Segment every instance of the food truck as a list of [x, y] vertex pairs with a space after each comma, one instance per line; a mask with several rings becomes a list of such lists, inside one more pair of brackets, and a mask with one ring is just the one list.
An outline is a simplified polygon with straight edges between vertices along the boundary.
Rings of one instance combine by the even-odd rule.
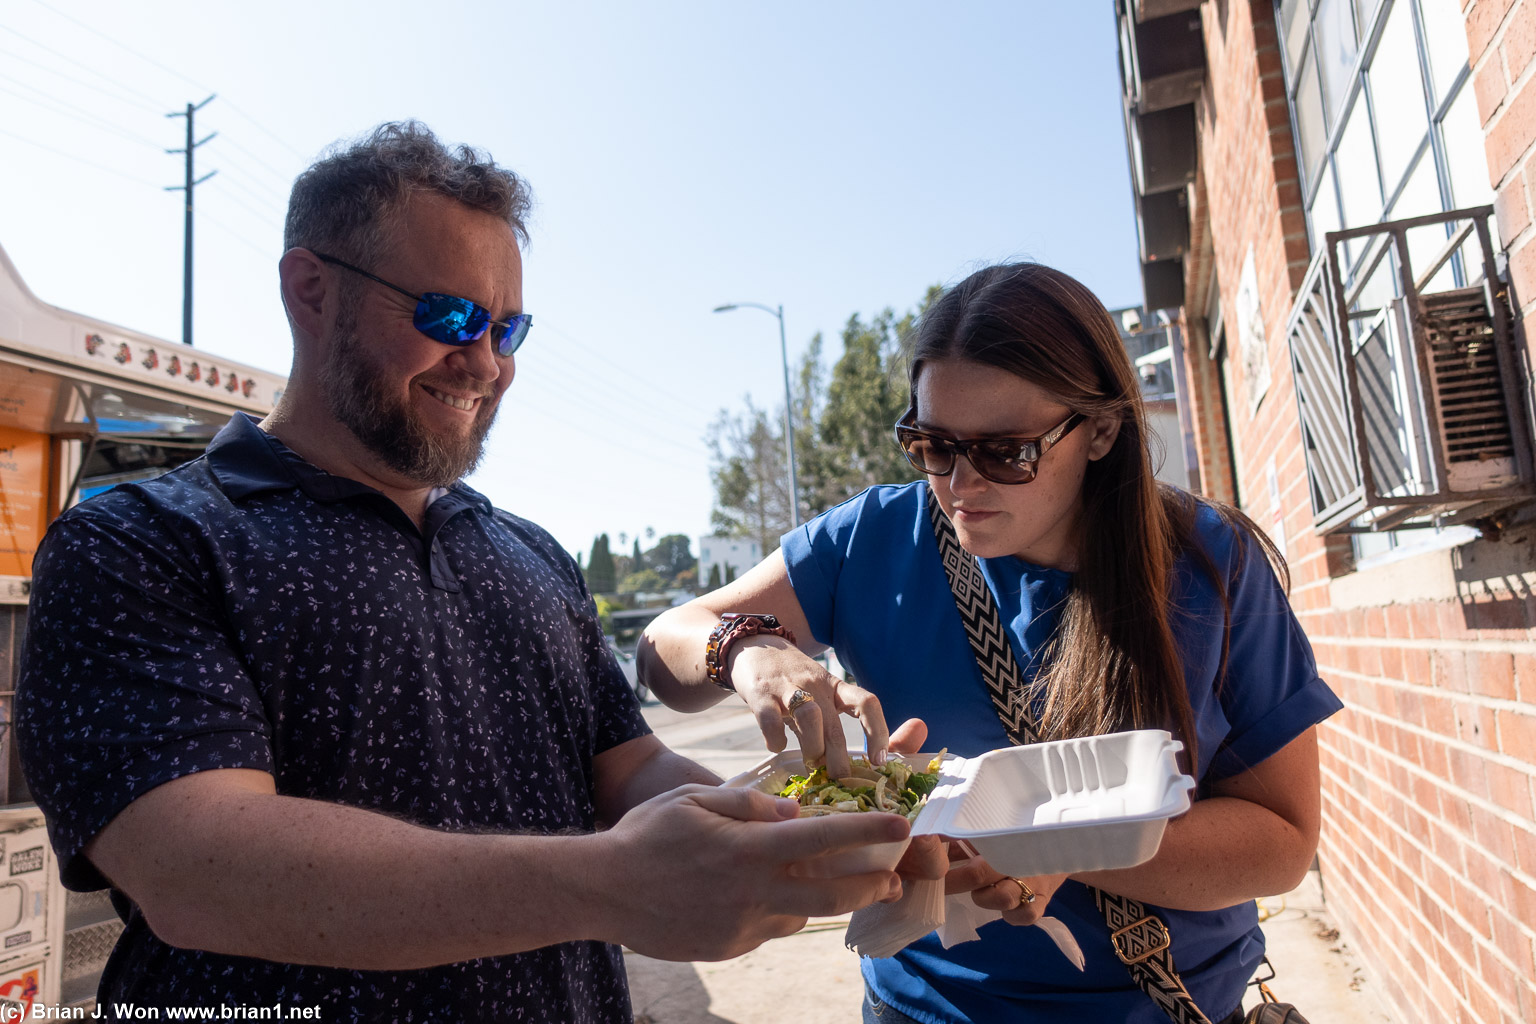
[[105, 893], [65, 893], [43, 823], [22, 776], [13, 739], [13, 701], [25, 628], [33, 558], [47, 526], [63, 509], [121, 483], [152, 478], [198, 456], [234, 411], [263, 416], [272, 409], [286, 384], [283, 377], [212, 354], [51, 306], [32, 295], [5, 252], [0, 248], [0, 1014], [41, 1016], [52, 1008], [93, 1006], [99, 974], [122, 926]]

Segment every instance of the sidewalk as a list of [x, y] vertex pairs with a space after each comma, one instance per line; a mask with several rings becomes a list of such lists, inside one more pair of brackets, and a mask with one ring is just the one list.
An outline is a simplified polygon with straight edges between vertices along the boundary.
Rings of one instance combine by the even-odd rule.
[[[801, 933], [767, 943], [744, 956], [718, 963], [675, 963], [658, 961], [626, 951], [636, 1024], [777, 1024], [790, 1019], [800, 1024], [842, 1024], [859, 1021], [862, 987], [858, 957], [844, 947], [842, 939], [847, 918], [815, 920]], [[1278, 975], [1271, 986], [1279, 998], [1293, 1002], [1313, 1021], [1348, 1021], [1354, 1024], [1406, 1024], [1391, 1018], [1328, 918], [1316, 872], [1311, 872], [1301, 886], [1285, 897], [1261, 901], [1269, 957]], [[728, 702], [701, 714], [681, 715], [653, 702], [645, 705], [646, 718], [669, 747], [730, 778], [766, 757], [760, 733], [743, 706]]]

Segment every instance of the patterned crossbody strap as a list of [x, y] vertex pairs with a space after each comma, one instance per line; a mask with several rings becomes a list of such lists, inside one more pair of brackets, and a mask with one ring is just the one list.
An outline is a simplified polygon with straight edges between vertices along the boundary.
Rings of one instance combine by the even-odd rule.
[[[929, 511], [941, 558], [964, 628], [996, 709], [1011, 742], [1019, 746], [1042, 739], [1031, 713], [1029, 697], [995, 600], [974, 557], [964, 550], [930, 487]], [[1112, 946], [1136, 983], [1177, 1024], [1211, 1024], [1197, 1007], [1176, 971], [1170, 947], [1172, 941], [1165, 924], [1140, 902], [1091, 887], [1095, 902], [1111, 931]]]

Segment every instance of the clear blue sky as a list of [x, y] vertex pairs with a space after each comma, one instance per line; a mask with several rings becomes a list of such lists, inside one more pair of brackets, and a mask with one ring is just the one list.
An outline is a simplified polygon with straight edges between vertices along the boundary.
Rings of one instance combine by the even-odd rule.
[[386, 120], [419, 117], [447, 139], [477, 145], [530, 179], [537, 201], [525, 266], [525, 304], [536, 320], [475, 485], [501, 506], [546, 525], [568, 549], [586, 551], [595, 533], [707, 533], [711, 494], [705, 432], [722, 407], [783, 403], [776, 323], [753, 309], [715, 316], [712, 307], [737, 300], [784, 306], [791, 361], [819, 330], [831, 361], [848, 316], [913, 307], [929, 284], [952, 282], [987, 261], [1030, 256], [1081, 277], [1110, 307], [1140, 302], [1132, 210], [1120, 116], [1112, 3], [1102, 0], [951, 3], [686, 0], [563, 2], [284, 0], [242, 4], [153, 0], [0, 0], [0, 243], [44, 301], [173, 340], [181, 336], [182, 230], [179, 185], [184, 122], [164, 114], [219, 93], [199, 114], [199, 172], [219, 171], [197, 194], [195, 337], [200, 348], [284, 373], [290, 350], [275, 274], [288, 183], [324, 146]]

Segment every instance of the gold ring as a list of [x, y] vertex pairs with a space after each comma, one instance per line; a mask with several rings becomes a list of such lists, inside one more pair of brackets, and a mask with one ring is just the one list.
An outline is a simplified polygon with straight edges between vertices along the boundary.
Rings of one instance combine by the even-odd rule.
[[813, 697], [806, 691], [802, 689], [796, 689], [787, 702], [787, 709], [792, 714], [805, 704], [812, 701]]
[[1027, 904], [1031, 904], [1036, 901], [1037, 895], [1027, 883], [1022, 878], [1012, 877], [1010, 875], [1010, 880], [1017, 884], [1021, 890], [1019, 906]]

